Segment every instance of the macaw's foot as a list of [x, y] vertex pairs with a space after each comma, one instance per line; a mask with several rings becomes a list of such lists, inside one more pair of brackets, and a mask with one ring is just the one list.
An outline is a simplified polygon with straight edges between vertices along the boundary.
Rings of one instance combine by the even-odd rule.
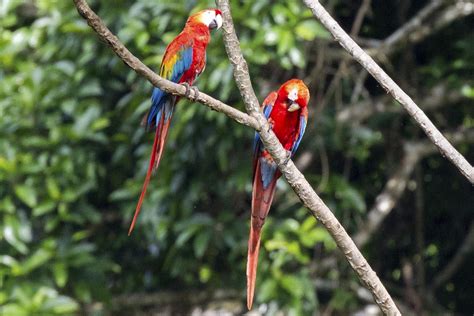
[[187, 98], [189, 98], [190, 94], [190, 86], [187, 82], [184, 82], [180, 84], [183, 85], [186, 89], [184, 96]]
[[267, 132], [271, 132], [269, 131], [272, 130], [274, 124], [274, 120], [272, 118], [268, 118], [268, 128]]
[[286, 157], [284, 161], [285, 166], [290, 160], [292, 155], [292, 152], [289, 150], [287, 150], [286, 153]]
[[194, 93], [193, 98], [192, 96], [193, 101], [197, 101], [199, 97], [199, 91], [197, 87], [195, 86], [191, 86], [191, 89]]
[[[186, 97], [194, 101], [196, 101], [197, 100], [199, 96], [199, 92], [198, 88], [194, 86], [191, 86], [186, 82], [182, 83], [181, 84], [186, 88], [185, 97]], [[191, 98], [191, 89], [193, 91], [193, 95]]]

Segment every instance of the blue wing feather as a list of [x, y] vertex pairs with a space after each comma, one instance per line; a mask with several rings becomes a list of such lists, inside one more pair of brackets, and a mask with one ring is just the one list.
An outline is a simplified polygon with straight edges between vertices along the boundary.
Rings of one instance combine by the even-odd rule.
[[[256, 132], [254, 138], [253, 147], [254, 153], [254, 157], [256, 157], [261, 146], [260, 136], [259, 136], [258, 132]], [[269, 104], [264, 104], [263, 109], [263, 113], [267, 120], [270, 116], [271, 112], [273, 108], [273, 103]]]
[[[263, 188], [267, 189], [274, 177], [277, 168], [276, 164], [272, 161], [268, 160], [264, 157], [261, 157], [261, 153], [263, 149], [263, 145], [261, 141], [258, 133], [256, 132], [255, 134], [253, 147], [254, 151], [254, 171], [255, 173], [257, 163], [260, 163], [260, 169], [261, 173], [260, 176], [262, 180]], [[272, 92], [265, 100], [263, 104], [263, 113], [267, 120], [268, 120], [271, 114], [276, 97], [276, 92]]]
[[260, 160], [261, 177], [264, 190], [265, 189], [267, 189], [271, 182], [274, 178], [277, 168], [277, 167], [276, 163], [271, 160], [267, 160], [265, 157], [261, 157]]
[[[164, 111], [166, 120], [170, 118], [173, 111], [173, 107], [170, 102], [167, 102], [168, 98], [173, 97], [158, 88], [154, 87], [153, 90], [151, 100], [152, 102], [150, 110], [147, 117], [147, 125], [149, 128], [153, 128], [157, 126]], [[178, 57], [172, 66], [172, 70], [165, 78], [176, 83], [178, 83], [185, 72], [191, 68], [193, 57], [193, 49], [191, 45], [183, 47], [178, 53]], [[162, 65], [160, 73], [162, 76], [167, 73], [164, 68], [169, 65], [164, 65], [165, 61]], [[168, 107], [163, 105], [168, 104]]]
[[177, 62], [173, 65], [173, 69], [172, 73], [170, 80], [177, 83], [185, 72], [190, 69], [192, 63], [193, 57], [193, 48], [190, 46], [185, 46], [179, 53], [180, 57], [175, 61]]
[[292, 156], [295, 154], [298, 147], [301, 141], [305, 131], [307, 123], [307, 116], [303, 115], [300, 116], [299, 128], [299, 132], [296, 140], [291, 150], [292, 154]]

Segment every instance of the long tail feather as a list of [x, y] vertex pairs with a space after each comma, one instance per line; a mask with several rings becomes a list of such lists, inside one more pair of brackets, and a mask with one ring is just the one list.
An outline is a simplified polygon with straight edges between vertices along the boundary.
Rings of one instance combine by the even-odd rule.
[[155, 136], [146, 177], [144, 181], [140, 197], [128, 232], [128, 236], [130, 236], [133, 230], [140, 211], [147, 188], [149, 182], [151, 177], [152, 172], [157, 169], [162, 156], [163, 151], [166, 138], [170, 124], [172, 115], [172, 111], [171, 114], [167, 117], [163, 113], [160, 119], [158, 126], [156, 127]]
[[260, 237], [261, 229], [255, 229], [253, 224], [253, 217], [251, 222], [252, 227], [250, 231], [248, 246], [247, 271], [247, 304], [248, 310], [251, 310], [253, 303], [254, 292], [255, 288], [256, 274], [258, 263], [258, 259], [260, 243]]
[[254, 176], [252, 199], [252, 212], [250, 232], [248, 246], [247, 271], [247, 306], [249, 310], [252, 309], [255, 286], [259, 252], [261, 231], [268, 213], [274, 196], [277, 180], [279, 176], [279, 172], [275, 170], [272, 178], [265, 188], [261, 177], [262, 161], [259, 159], [256, 164]]

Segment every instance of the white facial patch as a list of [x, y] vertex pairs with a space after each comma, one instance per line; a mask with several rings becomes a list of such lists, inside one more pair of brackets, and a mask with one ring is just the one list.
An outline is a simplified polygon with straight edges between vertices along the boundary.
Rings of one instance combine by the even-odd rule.
[[288, 99], [294, 101], [296, 101], [298, 98], [298, 89], [296, 88], [292, 89], [288, 94]]
[[200, 21], [208, 27], [213, 23], [213, 22], [217, 24], [217, 29], [221, 27], [222, 23], [222, 18], [220, 15], [216, 15], [216, 11], [214, 10], [206, 10], [208, 11], [204, 11], [201, 16]]
[[222, 16], [219, 14], [218, 13], [215, 17], [215, 22], [216, 20], [217, 28], [215, 29], [219, 29], [222, 25], [223, 21], [222, 20]]

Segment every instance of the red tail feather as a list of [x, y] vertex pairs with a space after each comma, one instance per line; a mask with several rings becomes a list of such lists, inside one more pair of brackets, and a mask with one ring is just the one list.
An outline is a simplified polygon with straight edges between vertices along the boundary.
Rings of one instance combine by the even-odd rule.
[[130, 236], [133, 230], [140, 211], [147, 188], [149, 182], [151, 177], [152, 171], [158, 167], [164, 148], [165, 141], [168, 131], [169, 126], [171, 121], [171, 117], [165, 122], [163, 116], [159, 124], [156, 128], [155, 136], [153, 145], [149, 164], [146, 176], [144, 182], [139, 200], [137, 204], [135, 212], [129, 229], [128, 234]]
[[256, 273], [258, 263], [258, 259], [260, 243], [260, 238], [261, 228], [254, 228], [254, 219], [252, 216], [250, 234], [248, 244], [247, 272], [247, 306], [250, 311], [252, 307], [255, 287]]
[[252, 198], [252, 212], [250, 232], [248, 246], [247, 273], [247, 306], [249, 310], [252, 308], [254, 294], [259, 251], [261, 230], [263, 226], [271, 205], [275, 191], [277, 179], [279, 178], [279, 171], [277, 171], [267, 188], [263, 188], [263, 185], [261, 177], [261, 170], [260, 161], [257, 161], [255, 169], [254, 178]]

